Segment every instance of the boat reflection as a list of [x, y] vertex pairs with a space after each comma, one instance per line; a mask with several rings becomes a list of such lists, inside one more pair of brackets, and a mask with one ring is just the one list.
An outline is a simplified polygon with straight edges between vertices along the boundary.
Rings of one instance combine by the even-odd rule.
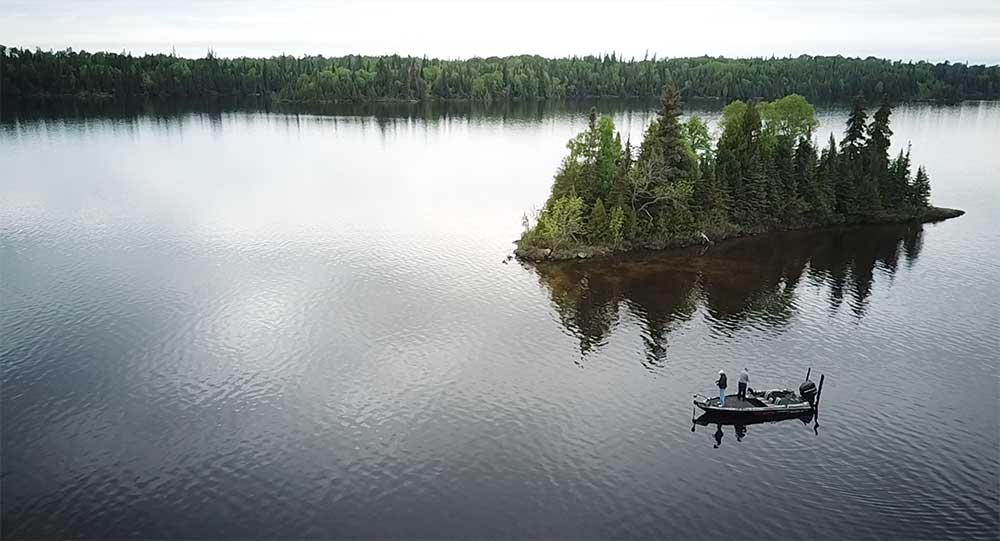
[[695, 432], [698, 426], [715, 428], [712, 437], [714, 441], [713, 448], [718, 448], [722, 443], [725, 433], [723, 427], [732, 427], [737, 442], [741, 442], [748, 434], [750, 425], [769, 424], [797, 420], [807, 425], [812, 421], [814, 434], [818, 435], [818, 416], [812, 411], [806, 413], [780, 418], [771, 418], [759, 419], [708, 412], [701, 415], [693, 420], [691, 431]]

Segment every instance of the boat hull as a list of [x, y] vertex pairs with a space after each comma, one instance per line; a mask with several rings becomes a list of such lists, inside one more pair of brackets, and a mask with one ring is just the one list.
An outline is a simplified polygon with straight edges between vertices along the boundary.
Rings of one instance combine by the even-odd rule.
[[745, 399], [738, 398], [734, 395], [725, 396], [725, 403], [721, 405], [717, 397], [710, 398], [695, 394], [693, 404], [705, 412], [720, 415], [749, 417], [756, 418], [777, 418], [801, 416], [813, 411], [813, 406], [793, 392], [784, 389], [754, 392]]

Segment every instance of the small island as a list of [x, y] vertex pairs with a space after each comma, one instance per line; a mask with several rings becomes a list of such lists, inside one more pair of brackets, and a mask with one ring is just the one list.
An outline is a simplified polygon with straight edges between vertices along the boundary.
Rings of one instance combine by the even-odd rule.
[[812, 141], [817, 122], [813, 105], [796, 93], [771, 102], [733, 101], [723, 109], [718, 142], [713, 141], [706, 123], [696, 115], [681, 123], [681, 95], [669, 85], [661, 95], [656, 119], [651, 122], [638, 149], [628, 139], [623, 143], [611, 120], [591, 111], [588, 128], [567, 143], [569, 152], [557, 171], [549, 198], [541, 210], [523, 217], [524, 230], [514, 253], [520, 258], [533, 261], [596, 257], [629, 250], [656, 250], [783, 230], [815, 228], [846, 224], [938, 221], [962, 215], [964, 211], [930, 206], [930, 178], [922, 166], [913, 171], [909, 149], [893, 158], [889, 157], [891, 105], [884, 100], [869, 120], [863, 97], [855, 97], [843, 139], [838, 143], [833, 135], [821, 151]]

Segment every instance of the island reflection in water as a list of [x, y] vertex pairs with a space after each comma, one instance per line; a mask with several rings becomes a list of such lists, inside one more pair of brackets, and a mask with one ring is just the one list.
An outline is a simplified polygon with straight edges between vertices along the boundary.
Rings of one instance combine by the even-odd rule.
[[921, 253], [922, 224], [895, 224], [826, 230], [785, 232], [729, 241], [709, 247], [695, 247], [659, 253], [631, 254], [603, 260], [541, 263], [532, 266], [549, 295], [564, 327], [579, 339], [580, 353], [585, 357], [603, 346], [626, 311], [641, 322], [645, 354], [642, 363], [648, 369], [660, 368], [666, 360], [671, 332], [698, 314], [701, 305], [714, 332], [729, 334], [751, 324], [780, 330], [797, 311], [797, 298], [805, 288], [825, 290], [830, 311], [848, 310], [859, 319], [865, 315], [872, 292], [876, 266], [891, 280], [900, 264], [912, 266]]

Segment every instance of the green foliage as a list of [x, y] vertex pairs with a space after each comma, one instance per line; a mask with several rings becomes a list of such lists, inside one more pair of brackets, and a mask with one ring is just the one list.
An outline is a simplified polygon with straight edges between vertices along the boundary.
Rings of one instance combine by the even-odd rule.
[[718, 144], [716, 174], [719, 181], [727, 190], [732, 198], [732, 216], [738, 223], [753, 224], [765, 221], [767, 213], [768, 185], [764, 169], [764, 147], [761, 141], [761, 118], [756, 104], [752, 102], [729, 110], [730, 118], [726, 121], [724, 112], [724, 129]]
[[794, 152], [793, 144], [794, 140], [785, 135], [778, 135], [774, 141], [769, 152], [771, 159], [771, 167], [768, 173], [769, 182], [768, 189], [768, 219], [773, 223], [793, 223], [798, 222], [805, 211], [805, 203], [799, 194], [798, 183], [798, 177], [795, 173]]
[[737, 129], [738, 124], [744, 115], [748, 104], [740, 100], [734, 100], [725, 106], [722, 111], [722, 117], [720, 121], [720, 127], [723, 133], [728, 129]]
[[666, 84], [683, 80], [682, 93], [688, 97], [716, 97], [727, 100], [754, 97], [774, 99], [796, 93], [812, 100], [842, 100], [858, 94], [886, 97], [893, 100], [934, 99], [953, 101], [963, 99], [997, 99], [1000, 95], [1000, 67], [957, 63], [897, 62], [879, 59], [812, 56], [732, 59], [712, 57], [628, 60], [610, 55], [550, 59], [532, 55], [446, 60], [394, 55], [326, 57], [285, 55], [267, 58], [219, 58], [210, 52], [205, 58], [189, 59], [163, 54], [139, 56], [103, 52], [45, 51], [0, 47], [3, 69], [0, 78], [0, 92], [5, 96], [103, 94], [118, 96], [150, 96], [275, 95], [290, 101], [466, 99], [484, 100], [549, 99], [613, 96], [618, 97], [655, 97]]
[[683, 125], [684, 136], [688, 144], [702, 163], [709, 162], [713, 157], [713, 142], [707, 125], [699, 116], [692, 116]]
[[792, 94], [761, 106], [761, 116], [765, 123], [767, 131], [776, 136], [785, 137], [792, 141], [802, 138], [811, 139], [813, 132], [818, 125], [815, 115], [815, 109], [802, 95]]
[[657, 119], [650, 123], [639, 151], [638, 165], [647, 169], [652, 180], [657, 183], [683, 182], [697, 178], [697, 158], [692, 151], [685, 137], [685, 131], [678, 119], [682, 111], [680, 94], [674, 86], [667, 86], [661, 96]]
[[889, 161], [888, 152], [892, 131], [889, 125], [889, 119], [891, 115], [891, 107], [884, 101], [873, 116], [872, 122], [868, 125], [868, 144], [866, 150], [869, 173], [876, 182], [880, 193], [885, 202], [898, 205], [902, 195], [893, 181], [889, 171]]
[[878, 182], [870, 175], [866, 174], [856, 181], [855, 188], [855, 212], [868, 212], [877, 210], [882, 208], [881, 197], [878, 188]]
[[609, 217], [602, 199], [598, 197], [592, 208], [587, 224], [588, 237], [591, 243], [601, 244], [609, 240], [610, 236]]
[[540, 214], [537, 226], [537, 234], [542, 243], [548, 247], [557, 248], [578, 241], [580, 236], [583, 232], [583, 220], [582, 216], [583, 204], [582, 198], [574, 196], [565, 196], [552, 201]]
[[890, 207], [912, 206], [912, 199], [909, 195], [911, 191], [910, 148], [908, 147], [905, 153], [901, 149], [897, 157], [889, 164], [887, 172], [886, 189], [883, 202]]
[[579, 134], [566, 144], [570, 154], [564, 159], [555, 179], [551, 199], [557, 199], [570, 194], [580, 195], [586, 205], [591, 205], [599, 198], [609, 193], [614, 186], [622, 154], [621, 145], [612, 121], [606, 117], [597, 118], [596, 111], [592, 111], [587, 130]]
[[849, 115], [845, 132], [845, 136], [841, 143], [841, 150], [850, 167], [860, 168], [860, 163], [866, 143], [866, 127], [867, 114], [864, 108], [865, 103], [863, 97], [859, 95], [855, 97], [852, 103], [852, 109]]
[[553, 192], [535, 227], [522, 235], [522, 244], [553, 248], [566, 247], [582, 241], [599, 246], [661, 246], [675, 240], [691, 241], [699, 231], [752, 231], [840, 222], [853, 213], [863, 216], [891, 214], [906, 216], [929, 206], [930, 182], [922, 166], [911, 179], [909, 150], [890, 162], [885, 155], [892, 132], [888, 124], [892, 109], [883, 104], [868, 125], [862, 100], [857, 100], [848, 120], [845, 139], [840, 148], [832, 134], [825, 149], [818, 153], [810, 137], [815, 126], [814, 108], [799, 95], [771, 103], [734, 102], [723, 111], [722, 132], [714, 152], [705, 123], [696, 117], [680, 124], [680, 94], [669, 86], [662, 95], [657, 117], [650, 124], [635, 160], [630, 141], [623, 146], [611, 121], [592, 113], [587, 128], [568, 143], [569, 153], [556, 176]]
[[702, 160], [700, 168], [701, 177], [694, 185], [692, 196], [692, 210], [698, 215], [702, 217], [702, 221], [708, 224], [718, 225], [726, 222], [729, 216], [730, 204], [729, 193], [719, 181], [716, 175], [715, 161], [710, 158]]
[[823, 176], [816, 152], [809, 139], [801, 138], [796, 147], [794, 157], [794, 171], [795, 181], [798, 197], [803, 205], [803, 212], [813, 220], [822, 220], [828, 217], [833, 211], [833, 191], [828, 179]]
[[913, 182], [910, 193], [910, 201], [913, 206], [920, 209], [925, 209], [929, 207], [930, 187], [930, 180], [923, 166], [919, 166]]
[[609, 220], [609, 240], [611, 245], [616, 247], [622, 244], [625, 227], [625, 221], [626, 219], [624, 210], [619, 206], [617, 206], [612, 209]]

